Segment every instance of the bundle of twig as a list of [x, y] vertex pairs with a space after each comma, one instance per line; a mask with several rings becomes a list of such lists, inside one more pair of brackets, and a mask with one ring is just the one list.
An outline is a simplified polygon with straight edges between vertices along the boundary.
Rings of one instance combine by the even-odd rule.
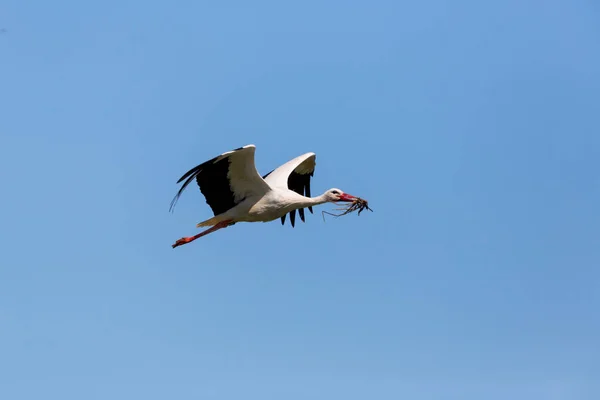
[[322, 212], [323, 218], [325, 221], [324, 214], [331, 215], [335, 217], [343, 216], [358, 210], [358, 216], [364, 210], [366, 209], [372, 212], [373, 210], [369, 208], [367, 200], [360, 198], [356, 198], [355, 200], [344, 207], [338, 208], [337, 210], [345, 211], [338, 214], [331, 213], [324, 211]]

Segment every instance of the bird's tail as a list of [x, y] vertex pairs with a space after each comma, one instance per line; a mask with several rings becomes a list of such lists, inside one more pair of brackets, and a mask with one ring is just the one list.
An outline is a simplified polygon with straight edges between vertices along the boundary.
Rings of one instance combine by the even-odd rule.
[[213, 226], [222, 221], [221, 220], [218, 216], [216, 216], [209, 219], [199, 223], [195, 226], [200, 227], [202, 227]]

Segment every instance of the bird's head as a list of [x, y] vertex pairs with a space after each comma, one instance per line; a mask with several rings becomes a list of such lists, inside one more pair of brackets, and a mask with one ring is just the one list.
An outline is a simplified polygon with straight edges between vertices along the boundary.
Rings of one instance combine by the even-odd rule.
[[332, 188], [325, 192], [325, 198], [326, 198], [328, 202], [352, 202], [357, 199], [356, 197], [349, 194], [345, 193], [341, 190], [336, 188]]

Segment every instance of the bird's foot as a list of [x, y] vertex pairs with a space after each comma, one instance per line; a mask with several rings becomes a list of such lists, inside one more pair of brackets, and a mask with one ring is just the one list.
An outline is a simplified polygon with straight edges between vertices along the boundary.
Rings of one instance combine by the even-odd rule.
[[218, 223], [209, 229], [191, 237], [184, 237], [176, 241], [176, 243], [172, 245], [172, 248], [185, 244], [189, 243], [197, 239], [215, 231], [226, 227], [233, 224], [231, 220], [227, 220]]
[[176, 243], [172, 245], [172, 248], [174, 248], [184, 244], [186, 244], [194, 240], [194, 238], [192, 237], [184, 237], [174, 242]]

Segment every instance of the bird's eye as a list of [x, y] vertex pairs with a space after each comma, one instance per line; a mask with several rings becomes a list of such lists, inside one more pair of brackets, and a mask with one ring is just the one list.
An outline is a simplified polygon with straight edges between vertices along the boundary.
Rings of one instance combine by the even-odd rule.
[[340, 194], [337, 190], [333, 190], [332, 193], [336, 195], [339, 195]]

